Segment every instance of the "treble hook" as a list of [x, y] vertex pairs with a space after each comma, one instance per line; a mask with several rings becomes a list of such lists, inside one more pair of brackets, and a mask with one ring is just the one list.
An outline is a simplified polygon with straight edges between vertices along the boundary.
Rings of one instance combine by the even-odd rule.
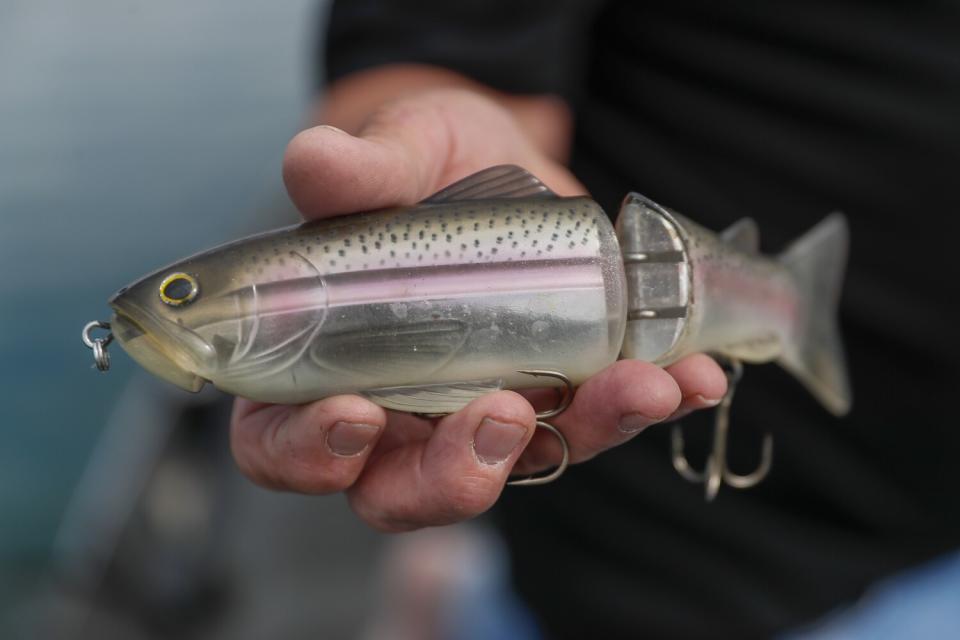
[[560, 477], [569, 465], [569, 447], [566, 439], [560, 431], [546, 420], [558, 415], [567, 409], [573, 400], [574, 390], [572, 382], [567, 376], [560, 372], [548, 370], [519, 370], [520, 373], [537, 377], [550, 377], [560, 380], [564, 385], [563, 395], [557, 405], [552, 409], [537, 413], [536, 427], [547, 430], [559, 441], [562, 449], [562, 458], [557, 467], [550, 472], [538, 475], [533, 474], [524, 478], [508, 481], [507, 485], [518, 486], [532, 486], [545, 484], [553, 481]]
[[[508, 481], [506, 484], [514, 486], [532, 486], [545, 484], [554, 481], [564, 473], [569, 464], [569, 447], [565, 437], [556, 427], [545, 420], [558, 415], [567, 409], [573, 400], [574, 386], [570, 379], [564, 374], [558, 371], [534, 369], [529, 370], [519, 370], [518, 373], [539, 377], [550, 377], [560, 380], [564, 385], [564, 391], [557, 405], [553, 408], [536, 414], [536, 427], [548, 431], [559, 441], [562, 451], [561, 460], [553, 470], [542, 474], [533, 474], [526, 477]], [[450, 414], [447, 413], [432, 413], [416, 412], [412, 414], [427, 419], [439, 418]]]
[[771, 434], [766, 434], [763, 441], [760, 464], [756, 470], [749, 474], [743, 475], [733, 473], [727, 465], [726, 458], [730, 409], [736, 387], [743, 375], [743, 366], [739, 360], [730, 359], [725, 368], [728, 384], [727, 390], [716, 410], [713, 439], [713, 447], [702, 472], [694, 471], [684, 455], [684, 441], [682, 431], [679, 424], [674, 426], [672, 433], [672, 460], [674, 468], [686, 480], [696, 483], [705, 483], [705, 499], [709, 502], [715, 498], [722, 484], [738, 489], [750, 488], [760, 483], [768, 474], [772, 465], [773, 443]]

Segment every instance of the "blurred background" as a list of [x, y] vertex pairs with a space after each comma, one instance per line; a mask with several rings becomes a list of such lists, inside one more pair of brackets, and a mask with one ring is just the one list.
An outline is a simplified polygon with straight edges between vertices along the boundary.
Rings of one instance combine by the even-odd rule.
[[[96, 373], [78, 335], [85, 321], [107, 318], [106, 298], [124, 283], [162, 264], [218, 242], [297, 219], [284, 196], [280, 172], [283, 149], [300, 124], [310, 97], [314, 39], [327, 11], [326, 3], [307, 0], [267, 3], [239, 0], [192, 2], [6, 0], [0, 4], [0, 268], [6, 276], [0, 280], [0, 379], [3, 443], [0, 447], [0, 637], [132, 637], [191, 629], [225, 637], [263, 637], [266, 630], [288, 638], [307, 619], [321, 637], [354, 637], [367, 611], [378, 538], [354, 522], [341, 498], [317, 501], [260, 491], [239, 477], [230, 460], [222, 426], [224, 404], [214, 394], [195, 399], [154, 384], [118, 352], [109, 376]], [[264, 547], [308, 549], [285, 567], [283, 554], [265, 554]]]
[[[108, 375], [97, 373], [79, 335], [86, 321], [108, 318], [107, 298], [121, 286], [157, 267], [214, 244], [298, 221], [281, 182], [281, 161], [287, 142], [300, 129], [313, 95], [316, 45], [329, 10], [327, 1], [305, 0], [269, 3], [240, 0], [148, 2], [139, 0], [6, 0], [0, 4], [0, 271], [0, 378], [2, 441], [0, 448], [0, 638], [425, 638], [421, 625], [457, 608], [455, 593], [479, 601], [483, 586], [503, 579], [499, 547], [475, 528], [385, 538], [363, 526], [352, 514], [342, 496], [315, 498], [264, 491], [240, 476], [230, 456], [227, 427], [230, 399], [212, 390], [192, 396], [151, 378], [117, 350]], [[469, 626], [482, 638], [494, 633], [483, 620]]]

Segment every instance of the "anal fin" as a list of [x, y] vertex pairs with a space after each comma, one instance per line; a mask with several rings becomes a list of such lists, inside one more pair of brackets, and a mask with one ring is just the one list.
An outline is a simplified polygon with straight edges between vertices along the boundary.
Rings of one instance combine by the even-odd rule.
[[503, 388], [503, 381], [501, 378], [423, 385], [410, 385], [369, 389], [361, 393], [373, 402], [388, 409], [413, 413], [436, 414], [452, 413], [461, 409], [475, 399]]
[[763, 363], [775, 360], [783, 354], [783, 346], [779, 337], [772, 333], [767, 335], [755, 337], [751, 339], [734, 344], [730, 344], [717, 348], [716, 352], [725, 356], [749, 363]]

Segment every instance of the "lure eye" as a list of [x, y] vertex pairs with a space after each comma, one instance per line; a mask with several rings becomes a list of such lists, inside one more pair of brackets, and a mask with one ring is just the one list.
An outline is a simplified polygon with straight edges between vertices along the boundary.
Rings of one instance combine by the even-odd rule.
[[190, 302], [195, 298], [198, 293], [198, 284], [195, 278], [188, 274], [184, 273], [173, 273], [165, 278], [162, 282], [159, 288], [159, 295], [161, 299], [165, 304], [173, 306], [180, 306]]

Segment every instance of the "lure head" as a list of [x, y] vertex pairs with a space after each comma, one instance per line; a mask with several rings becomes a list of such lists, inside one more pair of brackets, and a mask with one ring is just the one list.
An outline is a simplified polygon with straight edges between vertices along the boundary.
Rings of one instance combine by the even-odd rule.
[[123, 348], [138, 364], [151, 373], [188, 391], [198, 392], [203, 386], [216, 354], [213, 346], [192, 328], [204, 293], [203, 282], [207, 279], [198, 264], [191, 264], [187, 261], [155, 272], [121, 289], [109, 300], [114, 313], [110, 324], [114, 336]]
[[254, 398], [268, 383], [268, 376], [295, 363], [301, 356], [326, 315], [326, 297], [323, 279], [314, 263], [304, 257], [310, 248], [300, 249], [302, 242], [317, 235], [308, 225], [261, 234], [216, 247], [149, 274], [119, 291], [108, 301], [115, 312], [111, 324], [114, 337], [136, 362], [152, 373], [186, 390], [197, 391], [208, 381], [225, 390]]
[[216, 313], [216, 294], [226, 286], [223, 269], [216, 269], [210, 257], [202, 255], [174, 264], [148, 275], [118, 291], [109, 301], [114, 313], [111, 323], [113, 334], [123, 348], [136, 362], [155, 375], [184, 389], [194, 392], [199, 391], [216, 369], [217, 353], [208, 331], [210, 315]]

